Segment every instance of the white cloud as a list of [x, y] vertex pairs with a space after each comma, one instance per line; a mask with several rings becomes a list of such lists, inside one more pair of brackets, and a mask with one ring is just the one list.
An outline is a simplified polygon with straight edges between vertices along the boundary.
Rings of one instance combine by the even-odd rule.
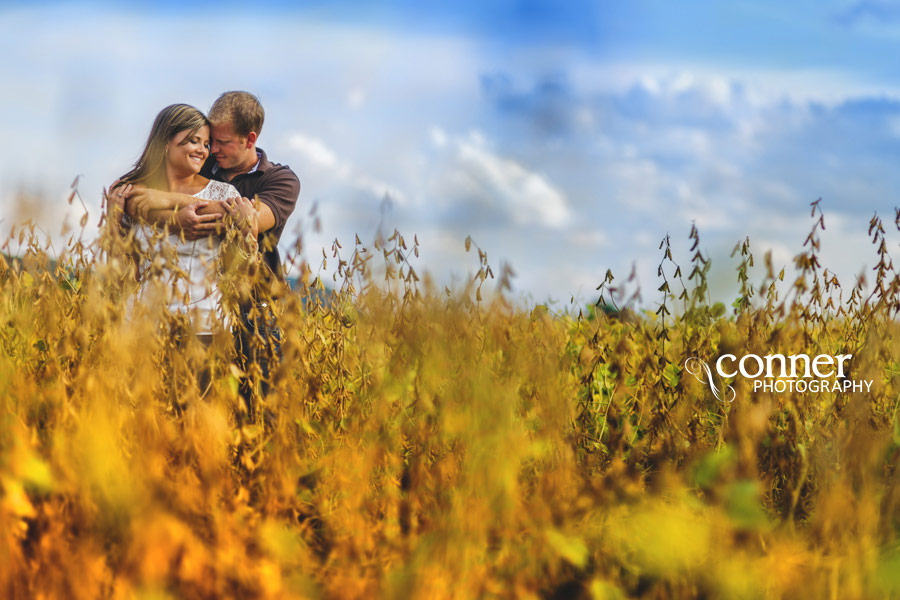
[[596, 123], [596, 120], [593, 112], [587, 107], [581, 107], [575, 111], [574, 122], [580, 127], [588, 129], [594, 127]]
[[[0, 133], [16, 143], [6, 149], [0, 169], [0, 219], [15, 213], [5, 199], [19, 182], [38, 182], [46, 200], [45, 213], [58, 216], [74, 174], [85, 173], [81, 189], [95, 221], [101, 187], [123, 172], [138, 153], [156, 110], [172, 102], [187, 101], [203, 109], [242, 72], [242, 85], [260, 94], [268, 115], [263, 145], [273, 160], [290, 163], [304, 185], [293, 227], [314, 200], [320, 200], [325, 231], [317, 241], [352, 240], [352, 227], [377, 227], [379, 201], [388, 193], [400, 209], [392, 217], [404, 231], [432, 231], [433, 246], [422, 255], [455, 256], [470, 229], [482, 240], [503, 239], [490, 255], [510, 258], [528, 292], [561, 296], [609, 266], [625, 277], [633, 260], [649, 269], [640, 275], [650, 288], [658, 259], [657, 244], [667, 231], [683, 242], [694, 219], [705, 241], [729, 247], [745, 234], [764, 240], [788, 260], [799, 250], [808, 228], [808, 202], [822, 194], [850, 225], [827, 214], [824, 243], [849, 268], [871, 257], [864, 230], [872, 211], [890, 209], [898, 182], [890, 145], [900, 134], [900, 116], [880, 122], [864, 105], [852, 114], [837, 110], [848, 99], [900, 98], [900, 84], [868, 81], [829, 69], [769, 70], [696, 63], [613, 64], [593, 56], [554, 56], [532, 49], [542, 67], [509, 58], [510, 81], [551, 82], [491, 106], [478, 86], [479, 78], [508, 59], [471, 39], [350, 24], [249, 17], [240, 26], [259, 43], [259, 53], [284, 59], [262, 64], [251, 55], [238, 54], [228, 63], [210, 61], [200, 74], [182, 58], [195, 55], [195, 41], [235, 26], [227, 11], [198, 22], [173, 23], [167, 18], [68, 5], [2, 12], [0, 50], [17, 58], [0, 64], [0, 77], [12, 91], [0, 98], [0, 112], [18, 117], [0, 121]], [[118, 50], [111, 54], [84, 40], [103, 38]], [[134, 33], [144, 29], [161, 33], [151, 39]], [[557, 268], [564, 259], [572, 262], [571, 272]], [[561, 71], [561, 79], [541, 77]], [[73, 224], [81, 216], [69, 208]]]
[[350, 108], [355, 109], [361, 108], [365, 104], [367, 96], [365, 91], [360, 88], [352, 88], [347, 95], [347, 103]]
[[720, 63], [695, 61], [686, 70], [683, 63], [661, 61], [649, 62], [614, 62], [581, 60], [572, 62], [567, 72], [573, 86], [587, 94], [623, 94], [636, 87], [649, 94], [663, 96], [681, 93], [687, 90], [703, 90], [704, 95], [719, 102], [734, 102], [736, 97], [734, 84], [740, 84], [740, 98], [750, 106], [761, 108], [774, 106], [786, 101], [799, 105], [815, 102], [828, 107], [832, 107], [850, 98], [871, 96], [878, 97], [900, 98], [900, 84], [894, 82], [874, 81], [851, 71], [825, 67], [758, 68], [739, 65], [724, 66]]
[[319, 139], [300, 133], [295, 133], [289, 137], [288, 143], [290, 147], [300, 152], [312, 165], [326, 169], [332, 169], [341, 170], [347, 168], [339, 163], [336, 154]]
[[287, 146], [298, 153], [301, 159], [300, 165], [304, 167], [311, 166], [321, 169], [335, 179], [350, 185], [354, 189], [371, 195], [373, 199], [380, 200], [386, 195], [390, 196], [392, 201], [401, 206], [407, 204], [407, 196], [398, 186], [385, 182], [361, 172], [346, 161], [341, 160], [335, 151], [319, 139], [302, 132], [296, 132], [288, 136]]
[[595, 249], [604, 246], [608, 244], [608, 236], [602, 231], [592, 230], [594, 231], [580, 231], [574, 232], [571, 236], [572, 243], [576, 246], [586, 249]]
[[429, 130], [431, 142], [438, 148], [442, 148], [446, 145], [447, 141], [447, 134], [441, 127], [434, 126]]
[[470, 189], [484, 202], [497, 204], [517, 225], [538, 224], [553, 228], [561, 228], [568, 224], [571, 214], [565, 195], [543, 176], [527, 169], [515, 161], [486, 150], [484, 138], [480, 134], [457, 140], [456, 167], [472, 185]]
[[367, 192], [375, 198], [382, 199], [386, 196], [390, 197], [391, 201], [401, 206], [408, 204], [407, 195], [396, 186], [386, 182], [363, 175], [356, 175], [352, 177], [352, 183], [355, 188], [362, 191]]

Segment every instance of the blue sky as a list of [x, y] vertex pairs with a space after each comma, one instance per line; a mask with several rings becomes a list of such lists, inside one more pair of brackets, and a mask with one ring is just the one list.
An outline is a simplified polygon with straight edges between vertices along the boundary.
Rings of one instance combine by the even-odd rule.
[[[104, 3], [0, 3], [0, 75], [6, 90], [0, 98], [0, 133], [7, 142], [0, 150], [0, 230], [30, 215], [55, 236], [65, 219], [76, 225], [80, 213], [64, 203], [74, 175], [95, 221], [101, 188], [127, 169], [138, 154], [155, 113], [168, 103], [189, 102], [204, 110], [225, 89], [246, 89], [259, 95], [268, 113], [260, 144], [275, 161], [292, 165], [303, 183], [299, 207], [286, 230], [282, 245], [287, 249], [301, 232], [310, 263], [337, 237], [348, 247], [355, 233], [370, 241], [378, 226], [418, 235], [422, 248], [419, 266], [441, 283], [461, 281], [477, 264], [462, 246], [468, 234], [486, 250], [496, 270], [502, 260], [515, 269], [514, 295], [534, 301], [590, 301], [607, 268], [624, 278], [635, 264], [648, 305], [655, 300], [659, 240], [671, 233], [677, 260], [686, 262], [691, 222], [699, 227], [702, 247], [713, 257], [714, 293], [725, 300], [733, 293], [731, 247], [748, 236], [757, 255], [771, 249], [776, 264], [789, 265], [810, 228], [808, 203], [822, 196], [826, 219], [822, 261], [849, 288], [855, 275], [876, 262], [866, 235], [869, 218], [876, 212], [892, 224], [900, 181], [900, 1], [707, 2], [556, 2], [506, 0], [498, 2], [344, 2], [256, 3], [251, 11], [238, 2], [162, 3], [124, 10]], [[311, 231], [309, 209], [316, 203], [322, 231]], [[385, 193], [392, 197], [389, 211], [382, 210]]]

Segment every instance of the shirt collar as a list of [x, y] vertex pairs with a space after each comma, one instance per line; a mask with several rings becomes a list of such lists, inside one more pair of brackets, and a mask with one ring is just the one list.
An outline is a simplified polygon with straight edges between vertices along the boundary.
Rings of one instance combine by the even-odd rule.
[[[258, 159], [255, 165], [248, 171], [238, 175], [248, 175], [257, 171], [265, 159], [265, 153], [260, 149], [256, 149], [256, 153]], [[212, 168], [212, 173], [217, 174], [220, 170], [218, 163], [215, 163]]]

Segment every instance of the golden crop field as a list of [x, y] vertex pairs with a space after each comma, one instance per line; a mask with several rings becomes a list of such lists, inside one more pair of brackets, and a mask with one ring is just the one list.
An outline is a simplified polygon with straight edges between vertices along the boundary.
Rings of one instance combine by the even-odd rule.
[[[732, 307], [708, 301], [708, 261], [693, 230], [691, 264], [674, 265], [667, 237], [661, 245], [660, 291], [647, 312], [636, 309], [620, 279], [600, 278], [603, 302], [586, 310], [556, 314], [542, 306], [523, 307], [504, 298], [509, 272], [494, 277], [486, 255], [466, 240], [479, 273], [466, 289], [441, 290], [409, 264], [418, 245], [396, 234], [369, 249], [333, 247], [341, 275], [333, 296], [323, 295], [313, 273], [279, 301], [284, 357], [265, 402], [274, 419], [251, 421], [241, 409], [229, 335], [223, 329], [208, 349], [189, 336], [177, 338], [163, 312], [129, 312], [126, 262], [107, 239], [88, 246], [73, 241], [51, 266], [40, 236], [22, 228], [21, 260], [0, 259], [0, 597], [9, 598], [869, 598], [900, 596], [900, 422], [898, 418], [900, 277], [888, 257], [885, 224], [873, 218], [870, 233], [879, 262], [866, 287], [840, 282], [817, 262], [822, 215], [813, 204], [813, 228], [796, 259], [797, 279], [751, 253], [746, 242], [735, 247], [741, 295]], [[801, 392], [754, 390], [754, 379], [738, 375], [709, 386], [685, 369], [690, 358], [715, 366], [718, 356], [849, 355], [847, 379], [872, 382], [868, 390]], [[202, 395], [194, 373], [208, 371], [211, 389]], [[754, 259], [765, 272], [762, 282], [748, 280]]]

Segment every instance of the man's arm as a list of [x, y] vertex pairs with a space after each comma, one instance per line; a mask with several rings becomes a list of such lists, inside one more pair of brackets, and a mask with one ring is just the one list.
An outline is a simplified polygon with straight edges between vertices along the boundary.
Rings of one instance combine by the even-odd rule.
[[256, 208], [258, 228], [258, 233], [262, 233], [271, 229], [275, 226], [276, 220], [272, 209], [264, 202], [261, 201], [256, 203]]
[[295, 173], [286, 167], [278, 171], [278, 176], [259, 189], [256, 198], [259, 202], [257, 209], [259, 213], [259, 230], [260, 234], [271, 229], [282, 227], [294, 209], [300, 192], [300, 183]]
[[199, 239], [221, 232], [221, 221], [227, 211], [219, 203], [200, 200], [193, 196], [180, 193], [155, 190], [140, 186], [129, 186], [124, 193], [126, 200], [126, 211], [135, 221], [139, 218], [151, 223], [170, 226], [184, 233], [185, 238], [189, 240]]
[[[173, 214], [182, 208], [198, 201], [195, 197], [185, 194], [152, 189], [142, 186], [128, 185], [123, 192], [127, 202], [127, 210], [132, 218], [140, 217], [151, 222], [151, 216], [162, 214]], [[169, 211], [168, 213], [159, 211]]]

